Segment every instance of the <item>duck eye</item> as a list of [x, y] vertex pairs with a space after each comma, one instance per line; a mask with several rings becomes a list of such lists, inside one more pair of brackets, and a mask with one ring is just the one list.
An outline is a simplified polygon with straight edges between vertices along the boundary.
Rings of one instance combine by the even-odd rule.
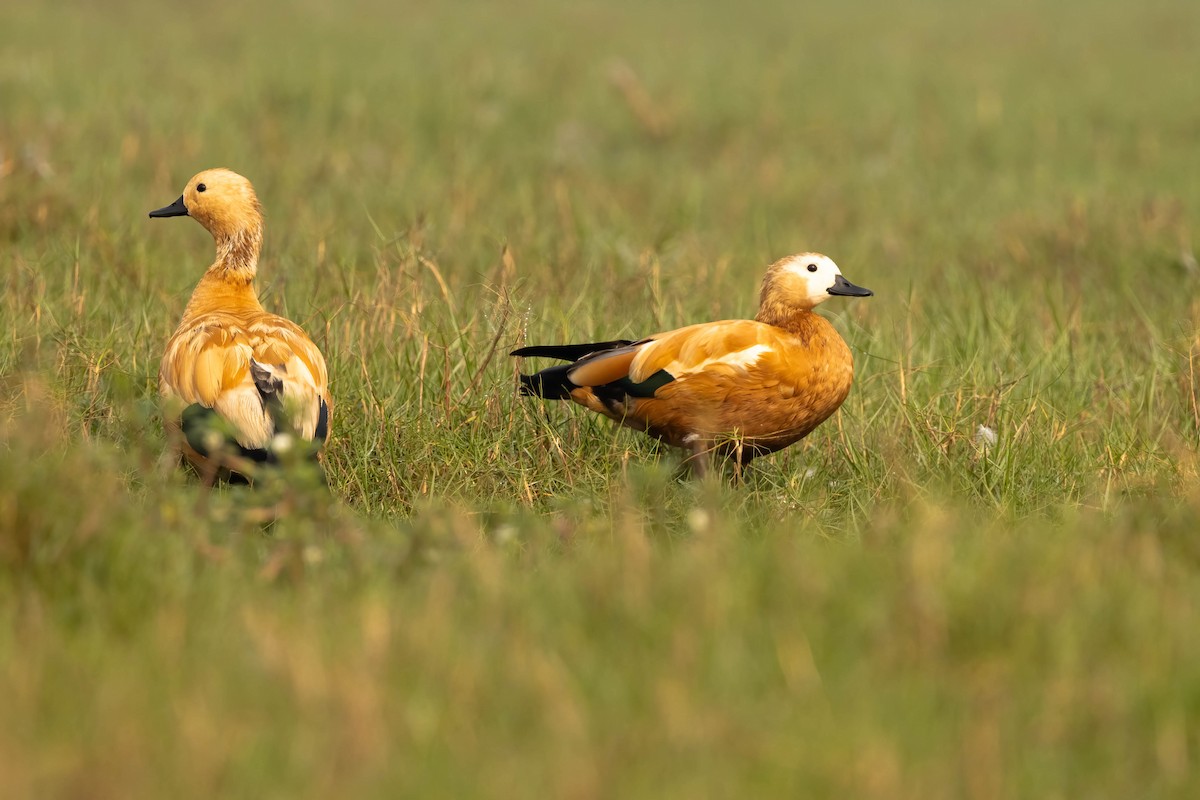
[[198, 192], [205, 192], [207, 188], [205, 184], [203, 183], [199, 183], [196, 188], [197, 193]]
[[818, 269], [818, 265], [814, 263], [810, 263], [807, 267], [807, 270], [811, 273], [815, 273]]

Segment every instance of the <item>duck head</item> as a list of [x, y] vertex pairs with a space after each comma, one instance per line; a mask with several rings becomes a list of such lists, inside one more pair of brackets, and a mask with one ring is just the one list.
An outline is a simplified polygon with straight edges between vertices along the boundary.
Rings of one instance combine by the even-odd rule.
[[195, 219], [213, 236], [218, 248], [218, 263], [240, 272], [249, 272], [249, 278], [253, 275], [262, 240], [263, 218], [261, 207], [251, 183], [241, 175], [224, 168], [216, 168], [197, 173], [187, 184], [182, 194], [174, 203], [148, 213], [151, 218], [189, 216]]
[[871, 290], [854, 285], [845, 279], [836, 263], [827, 256], [817, 253], [804, 253], [783, 258], [769, 268], [763, 280], [760, 301], [761, 307], [774, 306], [808, 310], [833, 296], [864, 297], [874, 295]]

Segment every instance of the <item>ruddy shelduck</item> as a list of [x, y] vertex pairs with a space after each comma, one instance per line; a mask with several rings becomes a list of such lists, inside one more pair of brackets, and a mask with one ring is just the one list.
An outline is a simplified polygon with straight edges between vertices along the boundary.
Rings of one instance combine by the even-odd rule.
[[251, 183], [245, 177], [224, 168], [207, 170], [193, 177], [175, 203], [149, 213], [150, 218], [191, 216], [215, 238], [216, 258], [194, 289], [179, 326], [168, 343], [160, 365], [159, 386], [168, 430], [186, 459], [210, 479], [219, 474], [247, 478], [257, 465], [276, 463], [283, 453], [303, 446], [314, 459], [330, 434], [330, 401], [326, 363], [319, 349], [298, 325], [263, 308], [253, 287], [265, 228], [261, 207]]
[[834, 261], [819, 253], [804, 253], [779, 260], [768, 269], [762, 283], [758, 314], [754, 320], [729, 320], [697, 324], [634, 341], [624, 340], [575, 345], [529, 346], [513, 351], [514, 356], [556, 358], [571, 362], [521, 377], [520, 393], [550, 399], [568, 399], [666, 443], [690, 451], [689, 461], [698, 474], [705, 473], [709, 452], [716, 452], [742, 467], [755, 457], [782, 449], [806, 436], [838, 409], [849, 393], [854, 375], [852, 352], [831, 323], [814, 312], [814, 307], [833, 296], [864, 297], [874, 293], [847, 281]]

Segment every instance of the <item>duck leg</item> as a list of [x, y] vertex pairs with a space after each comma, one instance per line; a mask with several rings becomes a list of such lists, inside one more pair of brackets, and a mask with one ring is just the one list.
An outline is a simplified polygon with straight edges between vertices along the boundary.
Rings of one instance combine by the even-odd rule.
[[709, 472], [709, 456], [712, 444], [706, 439], [696, 434], [690, 434], [683, 440], [690, 455], [685, 459], [685, 463], [699, 480], [703, 480]]
[[745, 457], [745, 451], [743, 442], [739, 439], [735, 442], [733, 453], [733, 462], [732, 481], [733, 485], [738, 486], [742, 484], [744, 476], [743, 470], [748, 461]]

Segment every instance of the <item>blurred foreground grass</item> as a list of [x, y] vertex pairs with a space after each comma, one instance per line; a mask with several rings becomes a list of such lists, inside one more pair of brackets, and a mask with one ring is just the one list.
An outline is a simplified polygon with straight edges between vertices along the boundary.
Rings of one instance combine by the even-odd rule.
[[[1192, 797], [1197, 789], [1200, 589], [1195, 212], [1200, 205], [1195, 4], [1007, 1], [979, 7], [928, 0], [901, 7], [870, 0], [813, 8], [771, 2], [735, 11], [716, 4], [384, 4], [9, 4], [0, 10], [0, 713], [0, 797], [150, 797], [387, 795], [536, 796]], [[860, 378], [843, 411], [802, 445], [759, 463], [742, 488], [689, 485], [644, 441], [570, 409], [518, 402], [507, 351], [522, 341], [634, 335], [703, 319], [751, 315], [761, 269], [780, 254], [824, 250], [876, 298], [825, 307], [856, 351]], [[255, 181], [269, 216], [261, 282], [265, 301], [306, 325], [328, 353], [337, 405], [327, 463], [334, 497], [293, 496], [296, 512], [267, 533], [243, 520], [246, 492], [205, 493], [165, 462], [153, 396], [158, 355], [211, 251], [194, 222], [145, 220], [201, 167], [234, 167]]]

